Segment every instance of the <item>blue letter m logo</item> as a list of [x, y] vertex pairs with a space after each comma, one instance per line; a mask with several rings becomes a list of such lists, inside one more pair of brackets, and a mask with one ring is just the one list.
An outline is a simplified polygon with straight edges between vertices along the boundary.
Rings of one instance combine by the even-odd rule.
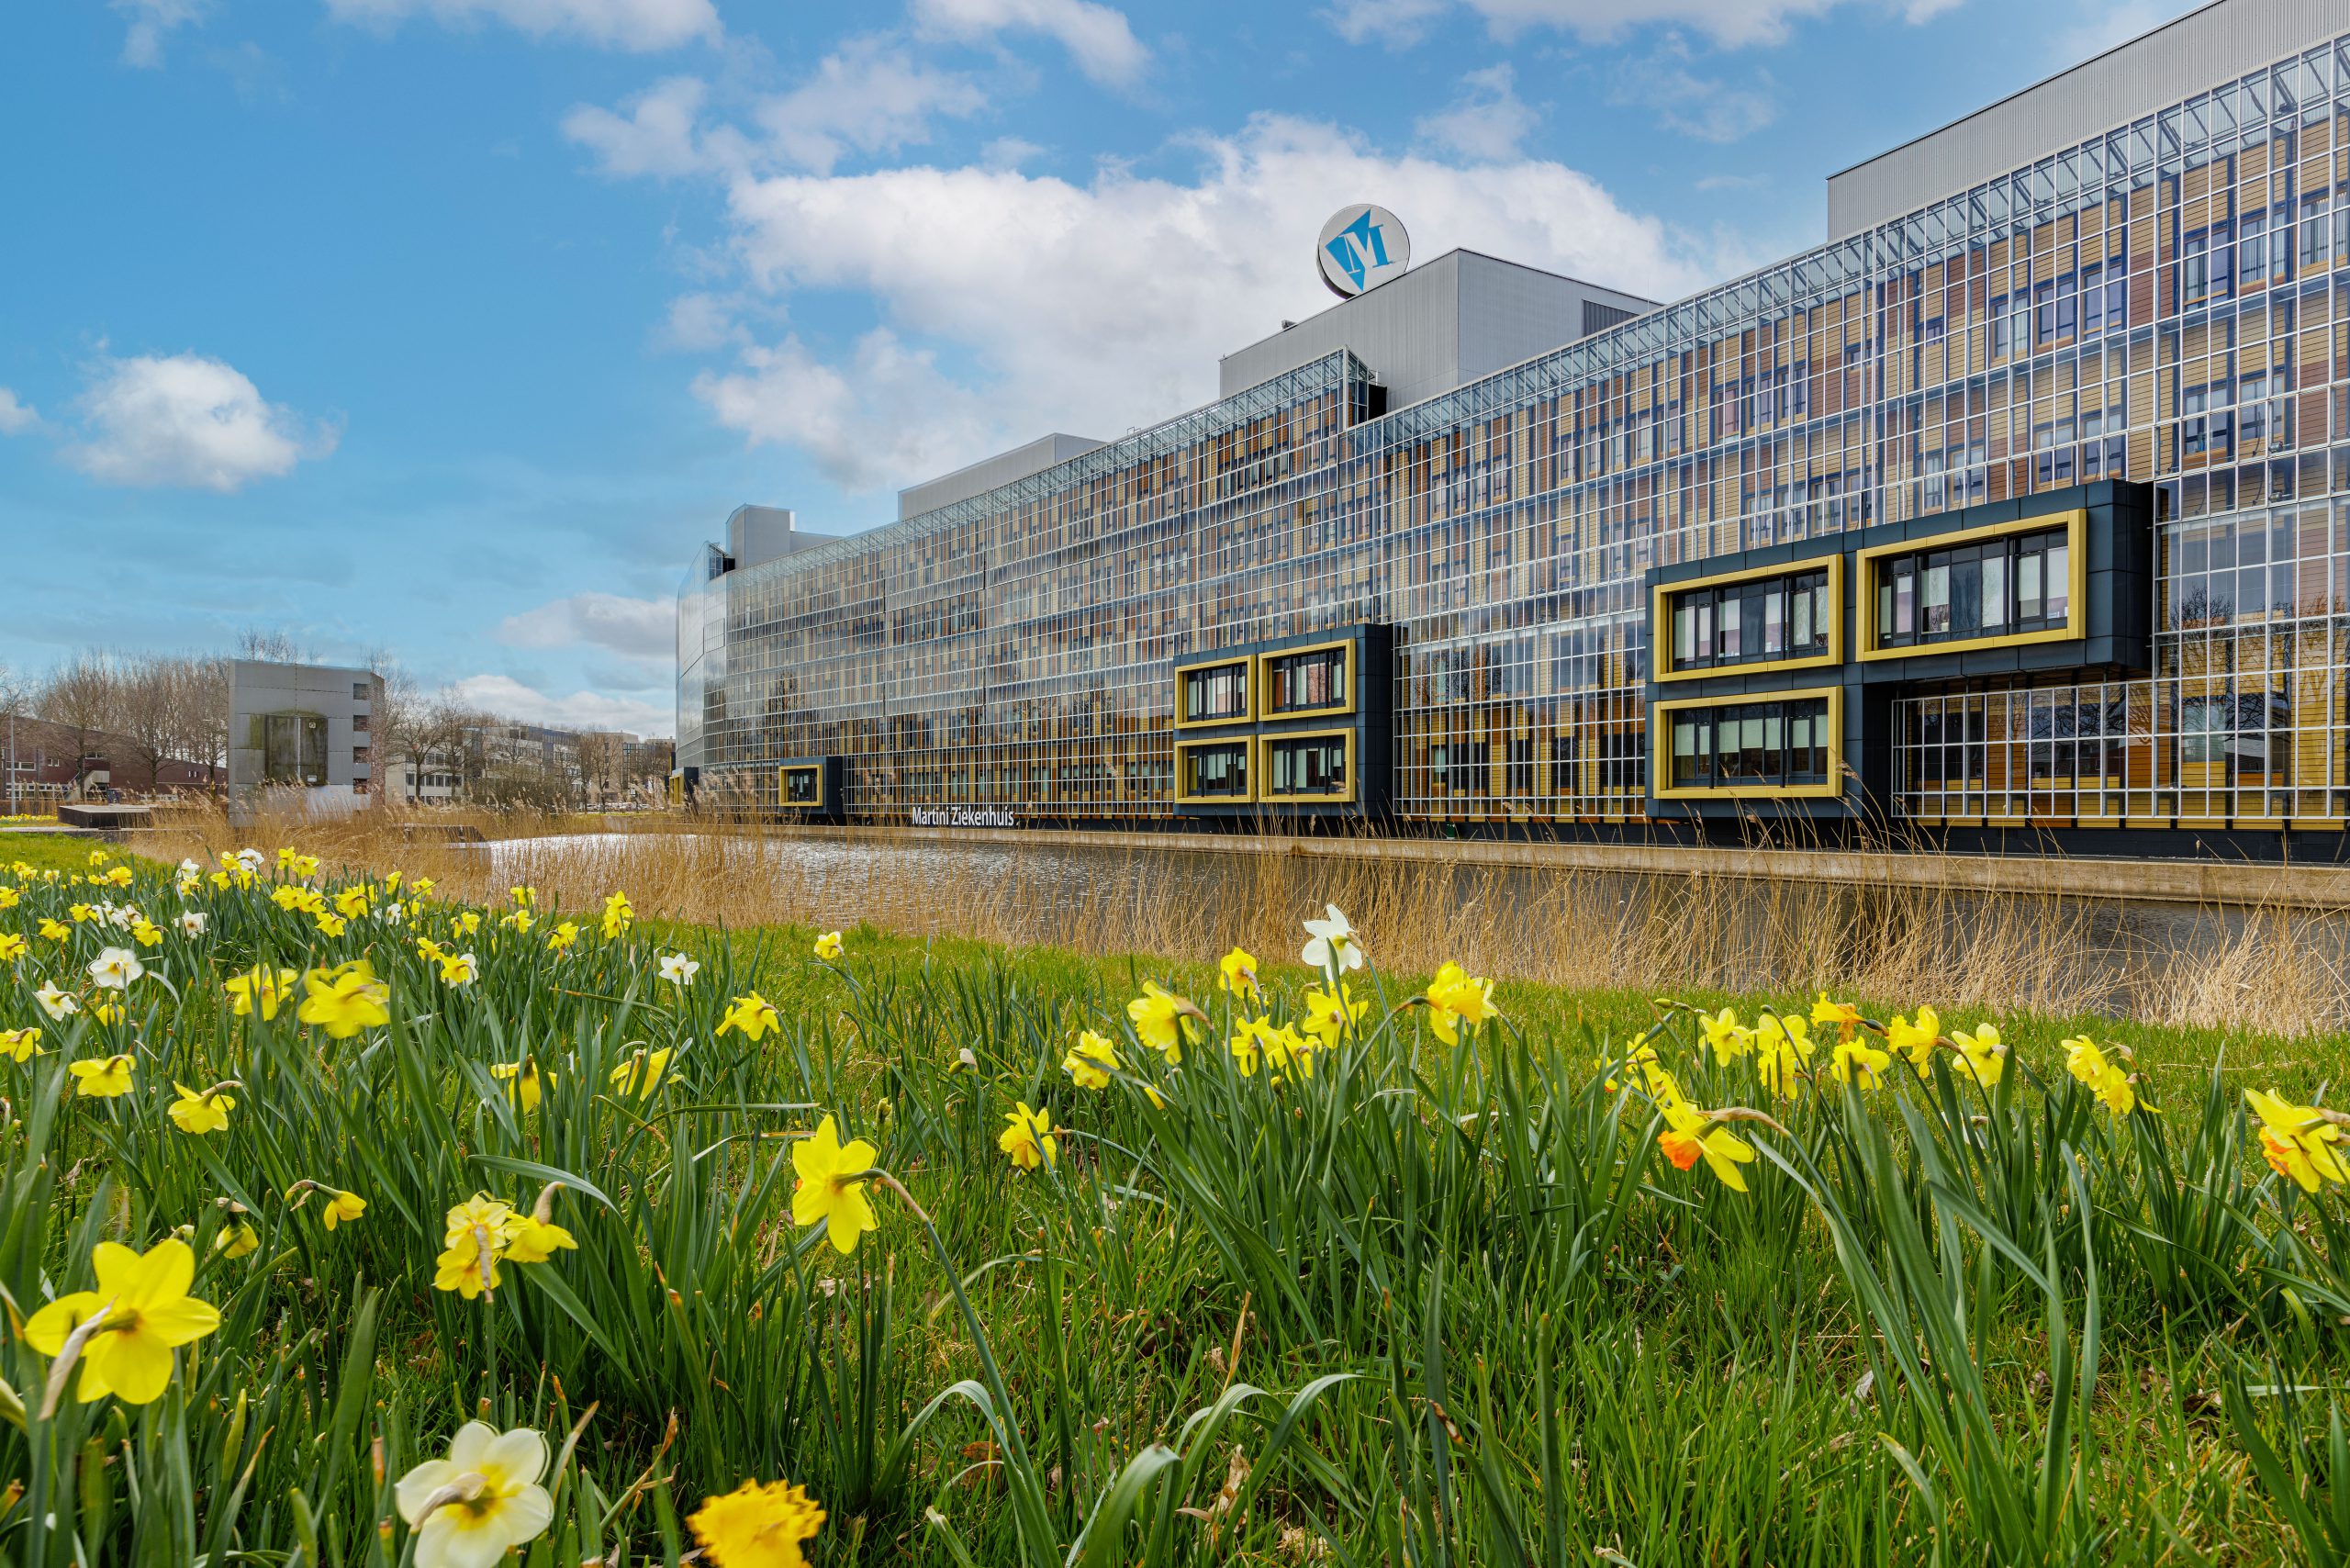
[[1370, 266], [1384, 267], [1389, 263], [1382, 228], [1372, 223], [1370, 212], [1366, 211], [1329, 241], [1326, 248], [1359, 291], [1363, 287], [1366, 275], [1366, 252]]

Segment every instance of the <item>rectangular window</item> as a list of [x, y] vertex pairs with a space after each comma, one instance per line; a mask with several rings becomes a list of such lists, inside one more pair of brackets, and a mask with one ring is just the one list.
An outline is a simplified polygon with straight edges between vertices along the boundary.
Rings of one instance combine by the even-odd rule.
[[1179, 672], [1180, 711], [1184, 723], [1208, 723], [1243, 720], [1249, 716], [1249, 663], [1244, 659], [1231, 663], [1187, 668]]
[[1263, 743], [1265, 775], [1264, 798], [1268, 800], [1300, 797], [1348, 797], [1351, 792], [1349, 760], [1351, 734], [1344, 734], [1266, 738]]
[[1349, 644], [1329, 647], [1260, 655], [1266, 717], [1344, 708], [1350, 704], [1348, 672]]
[[1207, 801], [1225, 800], [1245, 801], [1249, 796], [1248, 742], [1243, 741], [1191, 744], [1178, 744], [1177, 752], [1179, 793], [1186, 799]]
[[1731, 702], [1673, 709], [1668, 721], [1666, 786], [1669, 790], [1774, 789], [1829, 785], [1832, 746], [1829, 699], [1808, 695], [1783, 700]]
[[812, 767], [792, 767], [782, 769], [781, 778], [781, 798], [784, 804], [793, 806], [812, 806], [819, 802], [821, 789], [820, 768]]
[[295, 713], [280, 713], [263, 716], [263, 779], [265, 783], [312, 786], [324, 785], [328, 727], [324, 717]]
[[1760, 576], [1729, 583], [1663, 591], [1673, 629], [1669, 674], [1785, 660], [1824, 658], [1831, 652], [1837, 609], [1827, 566], [1808, 563], [1780, 575]]
[[[2061, 527], [1899, 554], [1876, 556], [1868, 562], [1879, 604], [1875, 639], [1878, 648], [1920, 647], [1993, 635], [2019, 634], [2063, 628], [2069, 615], [2069, 532]], [[1917, 605], [1914, 622], [1908, 606], [1914, 583]]]

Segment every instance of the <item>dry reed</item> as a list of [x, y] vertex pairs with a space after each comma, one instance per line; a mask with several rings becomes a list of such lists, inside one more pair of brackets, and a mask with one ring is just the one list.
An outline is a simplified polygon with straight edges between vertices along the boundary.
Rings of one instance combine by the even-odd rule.
[[[1821, 990], [1867, 999], [2066, 1015], [2096, 1013], [2164, 1025], [2223, 1025], [2257, 1017], [2272, 1033], [2329, 1032], [2350, 1025], [2344, 980], [2350, 918], [2300, 910], [2127, 904], [2102, 898], [1696, 874], [1681, 876], [1326, 855], [1172, 851], [1142, 836], [1106, 849], [919, 841], [883, 832], [782, 833], [654, 816], [600, 833], [601, 820], [384, 810], [348, 822], [263, 821], [234, 831], [218, 815], [189, 814], [159, 834], [151, 852], [212, 857], [242, 844], [295, 845], [333, 864], [427, 876], [464, 898], [496, 897], [522, 881], [573, 910], [592, 909], [613, 889], [625, 889], [639, 913], [720, 925], [872, 926], [901, 934], [1208, 960], [1236, 943], [1271, 959], [1296, 948], [1299, 919], [1328, 902], [1345, 910], [1393, 970], [1425, 969], [1449, 957], [1481, 973], [1570, 988], [1751, 993]], [[481, 828], [492, 849], [428, 837], [458, 823]]]

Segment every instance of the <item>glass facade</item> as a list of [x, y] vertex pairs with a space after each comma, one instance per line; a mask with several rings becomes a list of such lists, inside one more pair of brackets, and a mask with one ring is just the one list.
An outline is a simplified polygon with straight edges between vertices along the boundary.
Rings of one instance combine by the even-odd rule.
[[[1639, 823], [1650, 811], [1648, 569], [2120, 477], [2154, 486], [2160, 573], [2152, 675], [2031, 689], [1917, 691], [1895, 704], [1893, 814], [1927, 823], [2023, 819], [2058, 825], [2339, 823], [2348, 808], [2343, 681], [2350, 591], [2350, 39], [2174, 103], [1905, 216], [1413, 406], [1382, 413], [1370, 372], [1344, 352], [1001, 489], [861, 536], [717, 577], [691, 573], [680, 610], [680, 756], [711, 774], [794, 755], [839, 755], [851, 817], [890, 822], [911, 808], [972, 801], [1055, 819], [1160, 818], [1177, 793], [1175, 656], [1369, 622], [1394, 627], [1390, 808], [1402, 820]], [[1990, 616], [2044, 624], [2064, 572], [2019, 539], [1967, 557], [1911, 562], [1908, 604], [1884, 612], [1926, 639]], [[1741, 593], [1735, 654], [1802, 636], [1805, 587], [1789, 581], [1750, 629]], [[1740, 716], [1738, 755], [1796, 767], [1788, 728], [1749, 747]], [[1727, 766], [1716, 728], [1707, 767]]]

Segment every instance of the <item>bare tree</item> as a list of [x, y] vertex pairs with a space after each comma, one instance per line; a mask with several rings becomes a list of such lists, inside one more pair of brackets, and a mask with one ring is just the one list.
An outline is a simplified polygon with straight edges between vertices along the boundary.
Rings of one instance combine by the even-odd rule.
[[430, 710], [415, 681], [388, 651], [378, 649], [368, 655], [366, 665], [378, 678], [380, 689], [372, 721], [378, 787], [388, 793], [397, 784], [396, 768], [405, 765], [410, 778], [409, 798], [412, 801], [420, 796], [424, 762], [422, 745]]
[[117, 717], [119, 683], [110, 657], [101, 651], [84, 650], [56, 666], [40, 690], [37, 704], [39, 716], [73, 734], [76, 745], [73, 782], [77, 789], [82, 782], [94, 739], [109, 729]]
[[279, 663], [297, 664], [311, 662], [311, 655], [291, 634], [282, 629], [248, 627], [239, 634], [236, 656], [246, 659]]
[[160, 656], [116, 655], [109, 659], [116, 678], [111, 727], [128, 756], [121, 760], [139, 763], [150, 792], [157, 790], [163, 762], [175, 756], [179, 721], [171, 660]]

